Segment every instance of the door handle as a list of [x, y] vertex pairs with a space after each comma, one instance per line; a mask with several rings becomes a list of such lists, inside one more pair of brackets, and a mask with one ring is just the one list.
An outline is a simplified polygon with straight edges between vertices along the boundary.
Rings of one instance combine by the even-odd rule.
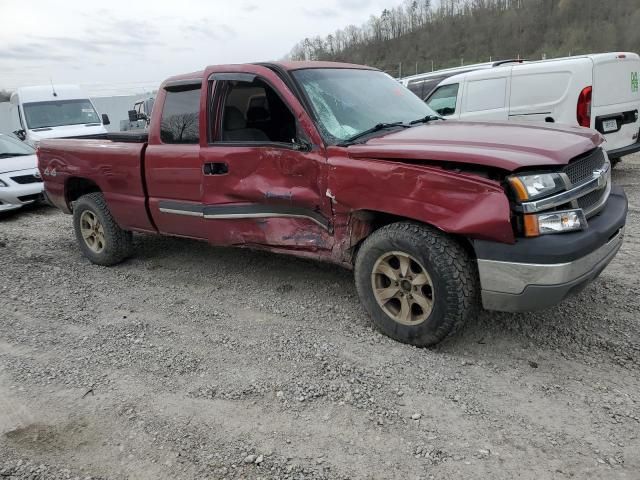
[[221, 162], [210, 162], [203, 165], [203, 171], [204, 175], [223, 175], [228, 173], [228, 164]]

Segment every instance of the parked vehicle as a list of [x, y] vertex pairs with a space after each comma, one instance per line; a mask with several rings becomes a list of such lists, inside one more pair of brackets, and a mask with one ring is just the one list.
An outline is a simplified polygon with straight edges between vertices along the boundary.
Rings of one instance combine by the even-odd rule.
[[154, 97], [150, 97], [143, 100], [141, 100], [135, 103], [133, 109], [128, 111], [128, 119], [120, 122], [120, 131], [143, 131], [147, 129], [151, 118], [151, 115], [155, 98]]
[[11, 122], [15, 129], [13, 133], [19, 138], [32, 146], [36, 146], [40, 140], [48, 138], [76, 138], [89, 137], [106, 133], [105, 125], [109, 125], [109, 119], [107, 115], [99, 116], [92, 102], [87, 95], [78, 85], [47, 85], [20, 88], [10, 96], [10, 107]]
[[43, 182], [37, 168], [37, 158], [33, 148], [17, 139], [4, 134], [0, 134], [0, 212], [14, 210], [43, 198]]
[[77, 242], [84, 255], [98, 265], [114, 265], [132, 254], [132, 231], [204, 239], [212, 244], [257, 248], [333, 262], [355, 270], [356, 289], [375, 326], [394, 339], [421, 346], [437, 343], [473, 314], [481, 299], [486, 309], [510, 311], [531, 310], [553, 305], [593, 280], [613, 258], [622, 243], [627, 208], [624, 190], [611, 184], [608, 157], [601, 147], [603, 137], [593, 130], [569, 127], [441, 121], [425, 103], [386, 74], [367, 67], [326, 62], [287, 62], [207, 67], [204, 71], [170, 78], [160, 87], [148, 134], [114, 135], [105, 140], [43, 140], [38, 155], [47, 195], [63, 212], [72, 213]]
[[442, 81], [452, 76], [474, 71], [494, 68], [500, 66], [521, 63], [525, 60], [515, 59], [497, 61], [468, 65], [418, 74], [402, 78], [398, 81], [422, 99], [426, 99]]
[[640, 57], [633, 53], [608, 53], [501, 66], [496, 68], [479, 70], [449, 77], [441, 82], [426, 100], [429, 106], [445, 117], [466, 120], [517, 121], [559, 123], [596, 129], [606, 137], [605, 147], [611, 160], [615, 162], [625, 155], [640, 151], [640, 120], [639, 116], [640, 96], [638, 85], [638, 76], [640, 72]]

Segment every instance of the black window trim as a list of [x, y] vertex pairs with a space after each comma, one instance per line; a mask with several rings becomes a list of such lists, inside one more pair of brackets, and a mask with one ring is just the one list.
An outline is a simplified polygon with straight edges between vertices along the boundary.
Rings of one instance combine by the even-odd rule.
[[202, 85], [202, 79], [198, 78], [188, 79], [169, 81], [164, 84], [163, 89], [168, 92], [176, 92], [195, 89], [196, 87], [201, 89]]
[[[223, 72], [211, 74], [208, 79], [207, 118], [207, 147], [227, 146], [248, 147], [266, 147], [279, 148], [296, 151], [299, 151], [299, 145], [294, 143], [270, 141], [241, 141], [219, 140], [213, 139], [213, 130], [210, 126], [213, 118], [217, 121], [223, 121], [216, 113], [220, 104], [228, 93], [227, 82], [233, 81], [252, 82], [257, 79], [263, 82], [273, 90], [290, 112], [296, 125], [296, 132], [302, 131], [305, 137], [308, 136], [301, 129], [298, 121], [289, 104], [284, 100], [279, 92], [269, 80], [258, 74], [242, 72]], [[220, 125], [216, 125], [215, 132], [217, 135]]]
[[24, 123], [23, 120], [22, 110], [21, 112], [22, 107], [21, 105], [17, 105], [18, 116], [20, 125], [22, 130], [26, 130], [27, 129], [26, 124], [26, 120]]

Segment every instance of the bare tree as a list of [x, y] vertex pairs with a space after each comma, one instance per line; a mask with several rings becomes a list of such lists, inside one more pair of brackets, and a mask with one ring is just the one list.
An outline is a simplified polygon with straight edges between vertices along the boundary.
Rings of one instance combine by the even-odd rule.
[[161, 128], [161, 135], [163, 136], [163, 140], [173, 143], [191, 143], [194, 138], [198, 139], [199, 127], [198, 114], [194, 113], [186, 113], [184, 114], [180, 114], [172, 115], [162, 121]]
[[467, 62], [516, 57], [539, 58], [544, 54], [548, 57], [591, 52], [640, 50], [640, 5], [638, 0], [617, 0], [613, 2], [594, 0], [405, 0], [401, 5], [383, 10], [379, 16], [372, 15], [361, 27], [350, 25], [323, 39], [319, 37], [305, 39], [293, 47], [289, 55], [292, 59], [323, 59], [370, 64], [396, 75], [399, 63], [410, 65], [420, 64], [424, 70], [431, 70], [432, 63], [437, 68], [459, 65], [461, 57]]

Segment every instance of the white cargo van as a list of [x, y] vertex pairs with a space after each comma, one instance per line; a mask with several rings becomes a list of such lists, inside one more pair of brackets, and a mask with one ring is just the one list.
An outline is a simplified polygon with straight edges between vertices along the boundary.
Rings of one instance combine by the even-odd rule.
[[606, 53], [508, 65], [474, 71], [448, 77], [424, 100], [436, 111], [446, 117], [464, 120], [499, 121], [527, 121], [556, 123], [586, 127], [598, 130], [607, 140], [605, 146], [610, 158], [615, 161], [625, 155], [640, 151], [640, 122], [639, 118], [640, 100], [639, 84], [640, 58], [636, 53]]
[[39, 141], [46, 138], [66, 138], [89, 137], [107, 133], [105, 126], [109, 124], [108, 115], [99, 116], [92, 102], [79, 86], [73, 85], [47, 85], [18, 88], [10, 97], [10, 111], [12, 130], [16, 136], [32, 146], [36, 146]]
[[422, 99], [427, 98], [432, 91], [444, 80], [452, 76], [473, 71], [489, 69], [509, 64], [521, 63], [525, 60], [515, 59], [510, 59], [484, 63], [473, 64], [418, 74], [398, 79], [399, 82], [415, 94]]

